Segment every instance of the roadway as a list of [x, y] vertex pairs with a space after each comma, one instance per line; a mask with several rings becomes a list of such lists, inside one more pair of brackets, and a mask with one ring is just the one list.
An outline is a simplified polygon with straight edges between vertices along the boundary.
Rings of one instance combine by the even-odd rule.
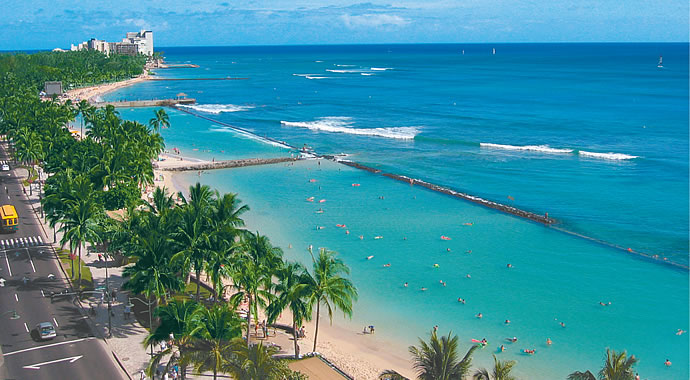
[[[0, 379], [90, 379], [94, 378], [113, 379], [126, 378], [104, 341], [95, 336], [86, 316], [73, 296], [66, 295], [51, 297], [51, 293], [59, 293], [71, 288], [62, 274], [57, 260], [25, 195], [20, 181], [13, 171], [0, 171], [0, 204], [13, 204], [19, 215], [19, 225], [17, 233], [0, 234], [0, 327], [0, 348], [3, 354], [0, 360]], [[57, 331], [57, 337], [51, 340], [41, 341], [37, 338], [36, 325], [42, 322], [53, 322]], [[3, 145], [0, 160], [6, 160], [5, 149]]]

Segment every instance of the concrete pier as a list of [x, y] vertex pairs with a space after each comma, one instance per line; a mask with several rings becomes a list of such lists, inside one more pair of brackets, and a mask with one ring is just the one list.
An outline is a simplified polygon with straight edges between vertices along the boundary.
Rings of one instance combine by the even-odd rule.
[[117, 108], [127, 108], [148, 107], [171, 106], [178, 105], [195, 104], [196, 100], [193, 98], [184, 98], [180, 99], [167, 99], [145, 100], [128, 101], [110, 102], [99, 102], [93, 103], [94, 106], [99, 107], [104, 107], [108, 105], [111, 105]]
[[[218, 169], [243, 167], [248, 166], [266, 165], [287, 162], [293, 162], [297, 160], [297, 158], [289, 157], [281, 157], [279, 158], [270, 158], [266, 159], [258, 158], [245, 159], [210, 162], [206, 161], [197, 163], [188, 163], [178, 166], [162, 166], [158, 169], [166, 171], [194, 171]], [[158, 168], [158, 166], [154, 162], [154, 168]]]

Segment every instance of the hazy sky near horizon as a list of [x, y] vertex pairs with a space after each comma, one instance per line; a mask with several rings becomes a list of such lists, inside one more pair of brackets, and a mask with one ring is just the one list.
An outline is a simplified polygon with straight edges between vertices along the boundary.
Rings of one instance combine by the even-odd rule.
[[690, 5], [687, 0], [445, 0], [372, 0], [368, 2], [341, 0], [306, 1], [302, 0], [254, 0], [242, 1], [220, 0], [121, 0], [117, 1], [21, 0], [5, 2], [0, 19], [0, 50], [69, 48], [70, 44], [94, 38], [116, 41], [121, 39], [126, 31], [136, 31], [143, 28], [153, 30], [155, 46], [302, 44], [478, 42], [646, 42], [659, 41], [688, 42]]

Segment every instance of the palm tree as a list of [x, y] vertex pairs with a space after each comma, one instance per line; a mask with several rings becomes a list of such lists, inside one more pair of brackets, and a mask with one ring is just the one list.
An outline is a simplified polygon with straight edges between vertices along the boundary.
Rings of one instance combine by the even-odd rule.
[[305, 321], [310, 321], [312, 313], [311, 306], [309, 302], [309, 287], [310, 281], [304, 268], [299, 263], [287, 263], [275, 273], [278, 282], [274, 287], [275, 294], [266, 310], [269, 324], [275, 322], [284, 309], [289, 309], [292, 315], [292, 330], [295, 354], [295, 358], [299, 358], [299, 349], [297, 333], [297, 329]]
[[[200, 320], [199, 316], [202, 306], [194, 301], [179, 300], [173, 300], [167, 304], [160, 306], [155, 310], [155, 314], [159, 321], [159, 325], [156, 329], [150, 332], [143, 342], [144, 346], [147, 346], [159, 343], [163, 341], [169, 341], [171, 336], [173, 337], [171, 344], [164, 350], [156, 354], [150, 359], [147, 374], [152, 377], [158, 367], [161, 360], [168, 355], [178, 358], [181, 369], [181, 377], [183, 380], [186, 376], [186, 366], [190, 364], [185, 350], [196, 332], [200, 327]], [[170, 360], [166, 366], [166, 373], [174, 361]]]
[[243, 245], [243, 253], [239, 256], [235, 266], [236, 270], [232, 277], [239, 291], [234, 297], [246, 297], [248, 301], [247, 326], [247, 344], [249, 344], [249, 339], [251, 319], [252, 314], [256, 317], [258, 314], [258, 306], [265, 307], [269, 292], [266, 290], [271, 287], [272, 274], [282, 266], [282, 251], [279, 247], [274, 247], [266, 236], [261, 236], [258, 232], [247, 237]]
[[410, 380], [397, 372], [393, 370], [383, 370], [379, 375], [377, 379], [380, 380]]
[[310, 248], [309, 252], [312, 254], [314, 272], [312, 285], [310, 288], [310, 303], [316, 303], [316, 323], [314, 335], [314, 340], [313, 351], [316, 351], [319, 324], [320, 306], [323, 302], [327, 309], [330, 323], [332, 324], [333, 314], [334, 309], [339, 309], [348, 317], [352, 317], [352, 303], [357, 299], [358, 293], [353, 283], [348, 279], [342, 276], [349, 274], [349, 268], [345, 265], [341, 259], [335, 257], [336, 253], [328, 250], [324, 248], [320, 248], [318, 256], [315, 260]]
[[[60, 231], [64, 233], [60, 243], [63, 247], [68, 241], [70, 244], [70, 250], [74, 253], [74, 248], [78, 247], [78, 256], [79, 260], [78, 275], [78, 288], [81, 284], [82, 275], [81, 268], [81, 259], [82, 245], [88, 242], [92, 243], [100, 240], [100, 231], [98, 221], [101, 217], [97, 203], [89, 194], [85, 194], [86, 197], [69, 202], [64, 215], [60, 221], [61, 225]], [[72, 260], [72, 277], [74, 274], [74, 260]]]
[[214, 304], [210, 309], [202, 308], [199, 314], [201, 323], [194, 335], [195, 337], [187, 347], [186, 349], [190, 359], [195, 366], [197, 372], [213, 371], [213, 380], [217, 379], [217, 374], [227, 367], [228, 358], [232, 356], [234, 346], [233, 340], [242, 335], [242, 322], [236, 315], [235, 311], [224, 304]]
[[235, 339], [233, 342], [232, 356], [225, 368], [225, 372], [229, 373], [234, 380], [253, 380], [258, 379], [271, 380], [286, 379], [292, 372], [282, 360], [273, 357], [279, 351], [276, 347], [264, 346], [262, 342], [247, 346], [242, 339]]
[[[618, 353], [615, 351], [607, 348], [604, 366], [599, 372], [598, 375], [599, 380], [633, 380], [635, 375], [633, 369], [638, 360], [634, 355], [628, 357], [626, 351]], [[577, 371], [572, 373], [568, 376], [568, 380], [590, 380], [595, 378], [590, 371], [582, 372]]]
[[494, 363], [494, 368], [492, 373], [490, 374], [487, 369], [483, 368], [476, 370], [473, 376], [473, 380], [516, 380], [516, 378], [510, 374], [510, 373], [517, 362], [513, 360], [509, 361], [501, 361], [497, 359], [496, 355], [493, 355]]
[[166, 128], [170, 126], [169, 117], [166, 112], [162, 109], [158, 109], [154, 111], [155, 116], [149, 120], [149, 125], [154, 131], [158, 134], [161, 128]]
[[474, 345], [470, 348], [462, 360], [458, 360], [458, 337], [449, 332], [448, 336], [443, 336], [439, 339], [435, 331], [432, 331], [430, 339], [428, 343], [420, 338], [419, 341], [419, 347], [410, 346], [409, 351], [413, 358], [413, 366], [417, 372], [418, 379], [425, 380], [443, 380], [460, 379], [468, 374], [471, 363], [471, 356], [478, 346]]

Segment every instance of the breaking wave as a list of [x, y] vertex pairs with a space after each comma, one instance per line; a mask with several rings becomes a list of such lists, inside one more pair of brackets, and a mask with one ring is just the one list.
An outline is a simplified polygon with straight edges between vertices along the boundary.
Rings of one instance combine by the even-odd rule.
[[371, 67], [370, 70], [375, 71], [383, 71], [392, 70], [392, 68], [382, 67], [384, 68], [375, 67]]
[[325, 117], [309, 122], [301, 122], [281, 121], [281, 125], [289, 127], [305, 128], [315, 131], [321, 131], [335, 133], [342, 133], [366, 136], [374, 136], [388, 138], [409, 140], [414, 138], [419, 132], [418, 127], [400, 127], [378, 128], [353, 128], [354, 123], [350, 117]]
[[605, 153], [593, 152], [581, 150], [577, 150], [566, 148], [553, 148], [547, 145], [530, 145], [520, 146], [486, 143], [480, 143], [480, 147], [487, 148], [510, 150], [519, 151], [531, 151], [552, 154], [576, 154], [582, 157], [607, 160], [627, 160], [639, 158], [639, 156], [611, 152]]
[[180, 105], [178, 106], [201, 112], [214, 114], [218, 114], [226, 112], [235, 112], [246, 111], [255, 108], [254, 106], [245, 105], [223, 104], [195, 104], [193, 105]]
[[507, 145], [488, 143], [480, 143], [480, 147], [499, 149], [509, 150], [526, 151], [533, 151], [545, 153], [562, 154], [568, 154], [573, 152], [573, 149], [566, 149], [552, 148], [547, 145], [531, 145], [521, 146]]
[[232, 133], [240, 135], [253, 140], [268, 144], [274, 146], [284, 148], [290, 148], [290, 146], [286, 144], [276, 141], [264, 138], [261, 137], [250, 132], [239, 129], [226, 126], [214, 125], [214, 128], [210, 128], [209, 131], [216, 132], [221, 132]]
[[638, 158], [639, 156], [611, 152], [607, 153], [589, 152], [580, 150], [579, 155], [584, 157], [601, 159], [610, 160], [628, 160]]

